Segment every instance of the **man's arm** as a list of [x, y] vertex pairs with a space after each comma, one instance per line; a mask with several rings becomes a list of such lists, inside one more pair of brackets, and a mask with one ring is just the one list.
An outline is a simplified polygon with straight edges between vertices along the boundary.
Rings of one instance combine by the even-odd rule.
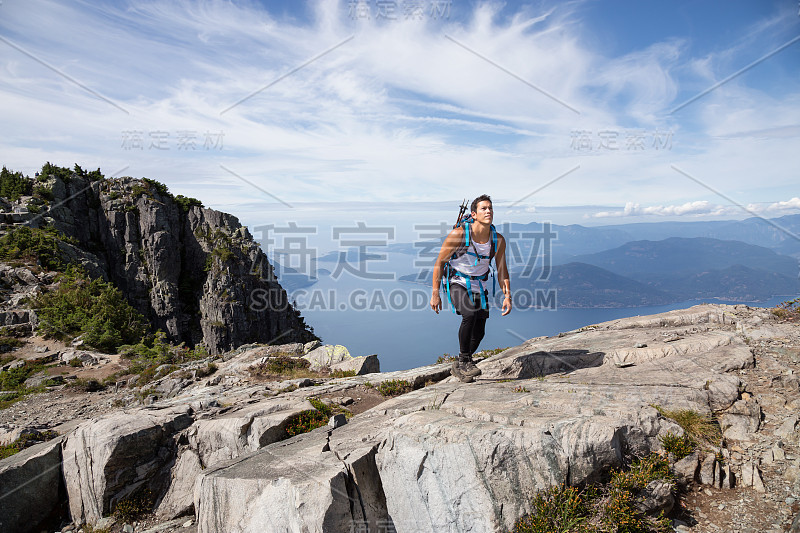
[[512, 308], [512, 302], [510, 286], [510, 279], [506, 262], [505, 254], [506, 246], [506, 242], [503, 236], [498, 234], [498, 240], [497, 249], [495, 255], [495, 262], [500, 285], [504, 294], [504, 298], [502, 306], [502, 316], [508, 315]]
[[450, 232], [446, 238], [439, 253], [433, 268], [432, 295], [430, 303], [431, 309], [438, 314], [442, 307], [441, 298], [439, 292], [439, 287], [443, 274], [443, 267], [459, 246], [464, 240], [464, 231], [463, 227], [458, 227]]

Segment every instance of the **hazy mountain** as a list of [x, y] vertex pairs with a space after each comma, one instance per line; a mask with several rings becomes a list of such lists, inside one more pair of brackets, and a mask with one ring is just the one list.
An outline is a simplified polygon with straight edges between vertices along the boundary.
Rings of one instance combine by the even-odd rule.
[[790, 277], [777, 273], [753, 269], [740, 265], [735, 265], [721, 270], [709, 270], [688, 276], [654, 280], [647, 284], [652, 287], [666, 290], [675, 295], [681, 300], [704, 298], [715, 298], [738, 301], [760, 301], [778, 295], [796, 295], [798, 291], [798, 279]]
[[574, 257], [575, 261], [596, 265], [621, 275], [628, 276], [641, 281], [650, 281], [654, 274], [669, 273], [669, 279], [700, 273], [708, 270], [723, 269], [736, 265], [740, 265], [756, 270], [778, 273], [791, 278], [796, 278], [798, 274], [798, 261], [791, 257], [779, 254], [764, 247], [736, 241], [727, 241], [709, 238], [688, 238], [674, 237], [658, 241], [647, 240], [630, 242], [616, 248], [593, 254]]
[[603, 226], [590, 228], [599, 232], [598, 235], [604, 235], [611, 231], [619, 231], [630, 235], [629, 240], [659, 240], [671, 237], [705, 237], [726, 240], [735, 240], [765, 247], [786, 255], [800, 256], [800, 215], [786, 215], [786, 216], [770, 219], [754, 217], [739, 221], [653, 222]]

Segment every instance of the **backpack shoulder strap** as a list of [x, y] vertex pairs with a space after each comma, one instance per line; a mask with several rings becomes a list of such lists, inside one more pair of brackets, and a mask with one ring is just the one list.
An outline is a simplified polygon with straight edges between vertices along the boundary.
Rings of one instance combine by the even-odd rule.
[[495, 226], [493, 224], [490, 226], [491, 234], [491, 244], [489, 258], [490, 262], [494, 257], [496, 252], [497, 246], [497, 234]]

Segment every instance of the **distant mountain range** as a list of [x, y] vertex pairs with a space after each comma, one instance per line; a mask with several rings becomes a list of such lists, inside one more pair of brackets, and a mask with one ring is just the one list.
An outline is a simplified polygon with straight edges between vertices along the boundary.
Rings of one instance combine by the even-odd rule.
[[621, 246], [601, 252], [573, 257], [574, 261], [591, 264], [642, 281], [649, 281], [656, 277], [667, 275], [669, 279], [677, 278], [712, 269], [722, 269], [735, 265], [740, 265], [754, 269], [796, 277], [798, 273], [798, 260], [791, 257], [779, 254], [764, 247], [736, 241], [707, 238], [692, 238], [673, 237], [657, 241], [646, 240], [629, 242]]

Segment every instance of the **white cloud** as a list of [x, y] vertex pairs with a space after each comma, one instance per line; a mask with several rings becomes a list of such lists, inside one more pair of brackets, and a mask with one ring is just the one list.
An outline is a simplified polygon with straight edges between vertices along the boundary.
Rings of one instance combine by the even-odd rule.
[[[219, 168], [221, 164], [289, 203], [307, 201], [430, 201], [462, 198], [485, 191], [513, 202], [541, 188], [529, 199], [537, 205], [618, 205], [621, 197], [632, 201], [630, 208], [604, 211], [615, 216], [711, 216], [722, 200], [669, 168], [673, 163], [727, 196], [759, 205], [789, 196], [797, 179], [793, 159], [800, 116], [800, 94], [773, 95], [737, 80], [673, 116], [665, 115], [685, 86], [686, 71], [706, 85], [718, 78], [722, 53], [688, 58], [689, 42], [682, 36], [610, 57], [589, 45], [580, 2], [541, 8], [506, 6], [502, 17], [500, 4], [481, 4], [456, 20], [351, 21], [348, 1], [309, 3], [310, 19], [291, 19], [254, 4], [210, 0], [95, 4], [30, 0], [3, 4], [0, 32], [32, 54], [129, 111], [128, 115], [14, 49], [0, 42], [0, 111], [7, 134], [0, 142], [6, 166], [33, 174], [45, 161], [113, 171], [126, 166], [128, 175], [156, 177], [181, 194], [198, 196], [208, 205], [245, 205], [257, 198], [272, 199]], [[570, 148], [570, 133], [575, 130], [674, 131], [673, 148], [582, 152]], [[148, 146], [152, 132], [168, 132], [169, 150], [156, 150]], [[223, 134], [223, 150], [203, 149], [204, 132]], [[197, 133], [196, 150], [177, 149], [180, 131]], [[125, 149], [123, 139], [130, 131], [142, 132], [143, 149]], [[750, 41], [775, 29], [764, 21], [748, 33]], [[578, 164], [581, 169], [541, 190], [543, 186]], [[579, 110], [580, 116], [536, 88]], [[249, 95], [254, 95], [225, 113], [221, 112]]]
[[768, 210], [773, 211], [796, 210], [800, 210], [800, 198], [795, 197], [787, 201], [782, 201], [771, 204], [768, 208]]
[[704, 200], [688, 202], [680, 205], [665, 205], [643, 206], [637, 203], [629, 202], [620, 210], [607, 210], [584, 215], [584, 218], [607, 218], [656, 216], [661, 217], [675, 217], [686, 216], [697, 217], [710, 216], [714, 217], [739, 215], [743, 214], [767, 216], [782, 211], [800, 211], [800, 198], [795, 197], [787, 201], [782, 201], [769, 204], [763, 204], [751, 203], [745, 206], [738, 206], [714, 204]]

